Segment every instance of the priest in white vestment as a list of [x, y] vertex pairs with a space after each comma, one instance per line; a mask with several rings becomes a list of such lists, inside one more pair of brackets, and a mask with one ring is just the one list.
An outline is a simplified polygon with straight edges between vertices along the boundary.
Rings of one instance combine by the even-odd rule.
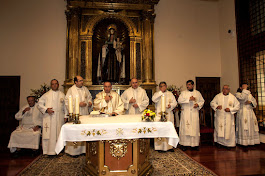
[[[165, 96], [165, 99], [166, 113], [168, 113], [166, 117], [167, 117], [167, 121], [172, 122], [174, 125], [174, 115], [172, 110], [177, 106], [177, 102], [174, 95], [169, 91], [167, 91], [167, 86], [166, 82], [160, 82], [159, 87], [160, 91], [157, 92], [153, 94], [152, 100], [155, 104], [156, 112], [157, 116], [159, 116], [159, 114], [162, 110], [162, 99], [161, 101], [162, 96]], [[158, 150], [159, 152], [163, 152], [167, 151], [174, 152], [173, 147], [169, 145], [168, 144], [168, 139], [166, 138], [156, 138], [155, 141], [154, 146], [155, 144], [155, 150]]]
[[204, 100], [200, 92], [196, 90], [194, 90], [194, 81], [189, 79], [186, 83], [187, 90], [181, 92], [181, 93], [178, 99], [178, 102], [181, 106], [181, 114], [180, 121], [179, 134], [181, 149], [185, 151], [189, 145], [189, 147], [194, 147], [194, 149], [199, 150], [200, 134], [199, 112], [199, 110], [203, 107], [204, 103]]
[[[83, 78], [80, 76], [76, 76], [74, 79], [74, 81], [75, 85], [68, 89], [65, 99], [65, 104], [67, 111], [69, 107], [69, 98], [71, 95], [73, 102], [73, 113], [74, 115], [76, 110], [75, 105], [76, 99], [78, 99], [80, 108], [79, 109], [79, 114], [82, 115], [89, 115], [89, 114], [92, 110], [92, 98], [91, 94], [87, 88], [88, 87], [83, 86]], [[75, 143], [71, 142], [67, 142], [65, 152], [73, 156], [77, 156], [83, 153], [86, 153], [85, 142], [77, 142]]]
[[41, 112], [43, 114], [42, 135], [42, 142], [43, 154], [52, 155], [56, 155], [55, 150], [56, 143], [62, 126], [65, 122], [65, 105], [64, 101], [65, 97], [64, 93], [58, 90], [59, 86], [59, 84], [58, 80], [54, 79], [52, 80], [51, 81], [51, 90], [46, 93], [39, 99], [38, 108]]
[[124, 107], [126, 111], [125, 114], [140, 114], [146, 109], [149, 104], [149, 99], [147, 95], [145, 90], [138, 85], [138, 80], [135, 78], [134, 77], [131, 81], [131, 87], [124, 91], [124, 92], [121, 96], [121, 98], [124, 103]]
[[[28, 96], [27, 99], [28, 105], [23, 106], [15, 116], [16, 119], [20, 121], [19, 126], [11, 133], [10, 140], [8, 146], [9, 149], [10, 147], [10, 152], [13, 153], [18, 149], [22, 148], [38, 150], [39, 148], [40, 136], [41, 132], [40, 128], [35, 121], [36, 120], [40, 121], [40, 113], [36, 106], [37, 106], [35, 102], [36, 101], [34, 96]], [[33, 117], [36, 116], [36, 118]]]
[[210, 104], [212, 108], [215, 112], [214, 127], [215, 125], [214, 134], [214, 141], [218, 144], [216, 145], [220, 145], [228, 147], [235, 147], [236, 145], [235, 132], [235, 119], [234, 115], [240, 108], [240, 104], [235, 96], [230, 93], [230, 89], [228, 85], [224, 85], [222, 91], [222, 93], [217, 94], [211, 102]]
[[119, 94], [114, 91], [112, 91], [112, 86], [110, 82], [104, 82], [104, 90], [96, 95], [96, 97], [94, 101], [94, 109], [103, 113], [109, 114], [113, 116], [124, 114], [124, 104]]
[[251, 145], [260, 144], [259, 131], [259, 129], [257, 119], [255, 114], [252, 108], [256, 108], [257, 104], [256, 99], [254, 98], [249, 90], [247, 90], [248, 86], [245, 82], [244, 84], [241, 85], [240, 90], [242, 91], [238, 91], [235, 95], [238, 100], [240, 103], [240, 108], [237, 114], [236, 123], [236, 143], [245, 146]]

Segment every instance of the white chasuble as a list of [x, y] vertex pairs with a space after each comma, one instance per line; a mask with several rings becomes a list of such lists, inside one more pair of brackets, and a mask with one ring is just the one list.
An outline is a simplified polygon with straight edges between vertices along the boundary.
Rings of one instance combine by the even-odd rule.
[[[182, 91], [178, 99], [178, 101], [181, 106], [180, 126], [179, 129], [180, 144], [184, 146], [190, 146], [192, 147], [199, 146], [200, 136], [199, 112], [199, 110], [203, 107], [204, 103], [204, 100], [200, 92], [196, 90], [191, 91], [185, 90], [186, 91]], [[191, 96], [195, 97], [195, 101], [190, 101]], [[194, 104], [198, 104], [198, 108], [194, 108]]]
[[[143, 88], [139, 87], [135, 89], [134, 89], [131, 87], [124, 91], [124, 92], [121, 96], [121, 98], [124, 103], [124, 107], [126, 110], [125, 114], [140, 114], [146, 109], [149, 104], [149, 99], [147, 95], [145, 90]], [[135, 99], [136, 101], [136, 103], [129, 103], [129, 102], [131, 98]], [[134, 104], [137, 104], [138, 106], [138, 108], [133, 107]]]
[[[161, 112], [162, 101], [161, 98], [163, 94], [165, 97], [166, 110], [167, 116], [166, 116], [168, 121], [172, 122], [174, 125], [174, 115], [172, 110], [177, 106], [177, 102], [174, 95], [170, 92], [169, 91], [165, 91], [164, 94], [162, 91], [158, 91], [153, 95], [152, 100], [155, 104], [156, 110], [156, 114], [159, 118], [162, 116], [158, 114]], [[161, 150], [166, 151], [173, 148], [172, 146], [168, 145], [168, 139], [166, 138], [156, 138], [155, 141], [155, 150]], [[170, 105], [170, 108], [168, 108], [168, 105]]]
[[[260, 142], [259, 135], [259, 131], [257, 119], [255, 114], [252, 108], [256, 108], [257, 104], [256, 100], [251, 94], [249, 90], [243, 90], [242, 93], [236, 92], [236, 97], [240, 103], [240, 108], [237, 114], [236, 123], [236, 142], [241, 145], [252, 145], [259, 144]], [[247, 100], [251, 102], [251, 104], [246, 104]]]
[[[230, 147], [234, 147], [235, 145], [235, 131], [234, 114], [238, 111], [240, 107], [240, 103], [238, 101], [235, 96], [230, 93], [228, 94], [230, 95], [223, 95], [223, 93], [220, 93], [214, 97], [210, 104], [212, 108], [215, 112], [215, 117], [214, 124], [215, 128], [214, 133], [214, 141], [222, 145]], [[216, 108], [221, 104], [222, 108], [221, 110], [220, 110]], [[230, 112], [225, 112], [226, 107], [230, 109]]]
[[[55, 91], [51, 90], [46, 93], [40, 98], [38, 106], [39, 110], [43, 113], [43, 124], [42, 126], [43, 130], [42, 140], [43, 154], [53, 155], [57, 154], [55, 152], [55, 147], [58, 137], [60, 133], [61, 127], [64, 123], [65, 111], [65, 102], [64, 104], [65, 94], [60, 91]], [[51, 115], [48, 114], [47, 111], [48, 108], [53, 108], [51, 109], [55, 112]]]
[[[69, 88], [65, 97], [65, 104], [67, 111], [69, 107], [69, 96], [71, 96], [73, 101], [73, 114], [75, 114], [76, 109], [75, 107], [76, 103], [75, 103], [77, 95], [79, 98], [79, 103], [81, 102], [85, 102], [86, 104], [86, 106], [84, 107], [80, 107], [79, 111], [80, 115], [89, 115], [92, 110], [93, 106], [89, 107], [89, 102], [93, 103], [92, 102], [92, 98], [91, 94], [87, 88], [88, 87], [83, 86], [80, 88], [79, 88], [75, 85], [74, 85], [70, 88]], [[67, 153], [71, 155], [79, 155], [86, 152], [85, 142], [77, 142], [75, 143], [71, 142], [67, 142], [66, 148], [65, 149], [65, 153]], [[67, 113], [68, 115], [68, 112]]]
[[79, 107], [80, 109], [79, 113], [81, 114], [79, 115], [89, 115], [92, 110], [93, 107], [92, 106], [90, 107], [88, 106], [90, 101], [92, 104], [92, 98], [91, 94], [88, 89], [84, 86], [83, 86], [80, 88], [76, 87], [76, 85], [74, 85], [70, 88], [69, 88], [65, 97], [65, 104], [67, 111], [69, 107], [69, 96], [71, 96], [73, 101], [73, 113], [75, 114], [76, 109], [75, 107], [76, 103], [75, 103], [77, 95], [79, 98], [79, 103], [82, 102], [86, 103], [86, 106], [84, 107]]
[[10, 147], [10, 152], [12, 153], [16, 151], [18, 147], [19, 148], [37, 149], [39, 148], [39, 144], [41, 131], [40, 129], [37, 131], [33, 131], [33, 129], [36, 125], [34, 119], [40, 119], [41, 114], [39, 110], [36, 108], [36, 104], [32, 108], [31, 106], [29, 111], [27, 111], [23, 114], [24, 109], [30, 106], [28, 105], [27, 105], [21, 108], [17, 114], [16, 112], [15, 118], [20, 121], [19, 126], [11, 133], [10, 140], [8, 146], [9, 149]]
[[[118, 93], [114, 92], [116, 91], [111, 91], [110, 93], [106, 93], [104, 90], [96, 95], [96, 97], [94, 101], [94, 108], [96, 111], [100, 111], [104, 113], [110, 114], [114, 112], [121, 115], [122, 114], [124, 113], [124, 104], [121, 98]], [[107, 96], [112, 96], [112, 99], [107, 102], [105, 101], [105, 97]]]

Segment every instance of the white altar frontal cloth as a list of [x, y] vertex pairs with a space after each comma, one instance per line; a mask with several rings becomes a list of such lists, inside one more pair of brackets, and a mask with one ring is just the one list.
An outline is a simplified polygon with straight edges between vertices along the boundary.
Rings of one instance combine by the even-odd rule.
[[178, 136], [174, 127], [171, 122], [157, 122], [156, 119], [155, 122], [142, 122], [141, 115], [121, 115], [110, 117], [93, 117], [89, 116], [81, 116], [80, 118], [81, 124], [76, 124], [68, 123], [63, 125], [57, 142], [55, 150], [58, 155], [61, 152], [66, 144], [66, 141], [76, 142], [79, 141], [95, 141], [106, 140], [127, 139], [150, 138], [168, 138], [168, 144], [176, 148], [179, 141]]

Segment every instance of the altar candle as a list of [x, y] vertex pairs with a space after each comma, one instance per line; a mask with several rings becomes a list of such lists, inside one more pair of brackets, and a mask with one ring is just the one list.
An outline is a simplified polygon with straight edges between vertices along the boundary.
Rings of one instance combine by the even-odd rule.
[[73, 113], [73, 105], [72, 96], [69, 96], [69, 105], [68, 110], [69, 108], [69, 113]]
[[161, 111], [164, 112], [166, 111], [166, 103], [165, 96], [164, 93], [161, 97]]
[[75, 114], [79, 114], [79, 96], [77, 94], [75, 102], [76, 103], [75, 110]]

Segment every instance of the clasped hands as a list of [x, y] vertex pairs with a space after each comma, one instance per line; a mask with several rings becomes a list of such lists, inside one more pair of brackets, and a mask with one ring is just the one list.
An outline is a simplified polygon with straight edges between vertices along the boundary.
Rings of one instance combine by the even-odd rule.
[[[189, 100], [192, 101], [196, 101], [196, 98], [192, 96], [191, 96]], [[193, 107], [194, 108], [200, 107], [199, 106], [196, 102]]]
[[136, 99], [135, 99], [132, 97], [129, 101], [130, 104], [135, 103], [132, 105], [134, 108], [138, 108], [139, 107], [137, 103], [136, 105]]
[[106, 95], [105, 97], [105, 101], [108, 103], [113, 97], [110, 95]]
[[[221, 110], [222, 110], [222, 105], [218, 105], [216, 109]], [[224, 112], [230, 112], [230, 108], [223, 109], [226, 111]]]
[[[80, 107], [84, 107], [87, 106], [87, 103], [83, 102], [80, 102], [79, 105]], [[91, 107], [92, 105], [91, 101], [90, 103], [89, 101], [88, 106]]]

